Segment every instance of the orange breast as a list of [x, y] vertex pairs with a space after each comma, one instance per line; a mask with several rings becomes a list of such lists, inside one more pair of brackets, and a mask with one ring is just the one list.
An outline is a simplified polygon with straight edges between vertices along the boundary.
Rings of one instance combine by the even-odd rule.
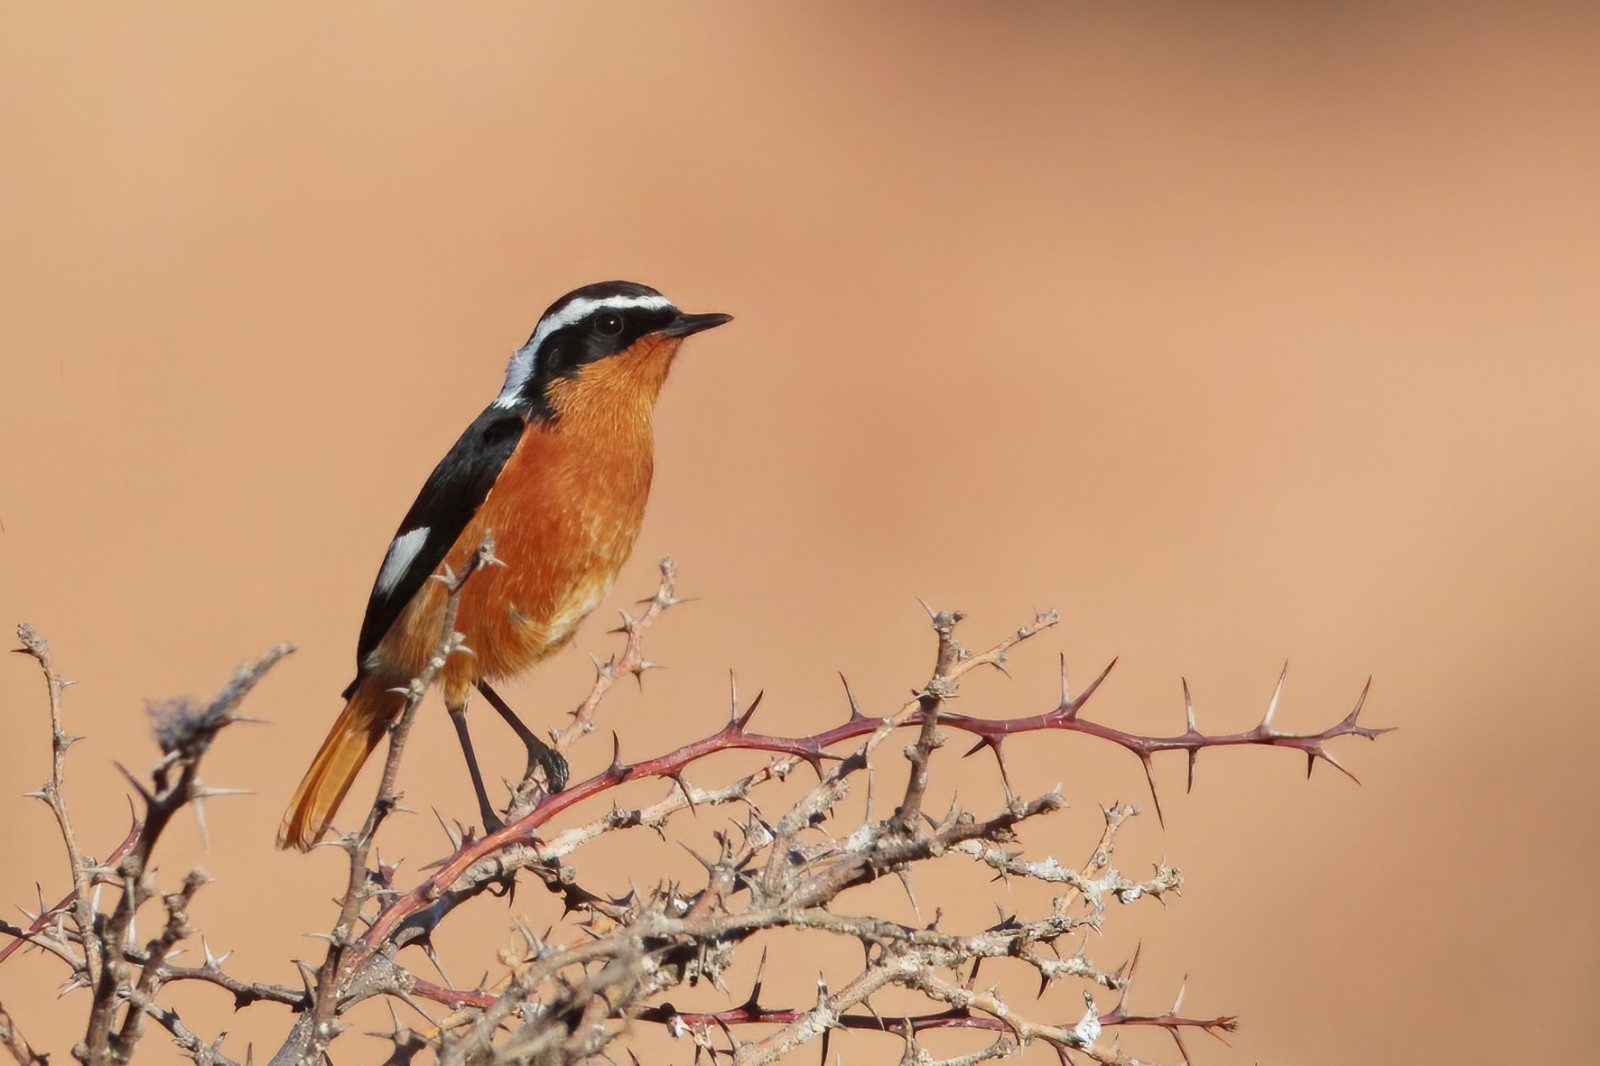
[[[639, 350], [595, 363], [574, 380], [555, 383], [547, 393], [557, 417], [531, 422], [488, 497], [447, 556], [446, 565], [459, 572], [488, 530], [494, 538], [496, 556], [503, 564], [474, 573], [462, 591], [456, 624], [474, 654], [452, 656], [441, 675], [447, 703], [462, 703], [478, 680], [506, 679], [528, 669], [563, 646], [606, 595], [633, 546], [641, 526], [653, 469], [651, 412], [677, 342], [643, 344]], [[378, 646], [381, 662], [403, 678], [419, 674], [439, 639], [446, 593], [438, 582], [429, 581]]]

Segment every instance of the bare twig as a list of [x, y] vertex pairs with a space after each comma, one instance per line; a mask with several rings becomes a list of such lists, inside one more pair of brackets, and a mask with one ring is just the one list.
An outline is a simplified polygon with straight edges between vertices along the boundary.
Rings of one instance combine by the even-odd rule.
[[35, 1051], [17, 1028], [9, 1013], [0, 1004], [0, 1045], [4, 1046], [19, 1066], [48, 1066], [48, 1057]]
[[63, 693], [70, 684], [55, 671], [48, 643], [29, 624], [21, 623], [16, 631], [23, 647], [17, 650], [35, 659], [44, 675], [47, 691], [51, 729], [52, 755], [51, 776], [38, 793], [51, 809], [68, 856], [73, 887], [72, 910], [84, 948], [86, 974], [90, 982], [99, 982], [101, 971], [99, 947], [92, 935], [93, 919], [89, 891], [90, 873], [85, 864], [67, 808], [65, 789], [65, 769], [67, 750], [82, 737], [69, 734], [64, 730], [61, 703]]
[[318, 1059], [339, 1030], [333, 1020], [339, 1004], [341, 978], [349, 950], [355, 946], [356, 919], [370, 895], [374, 879], [367, 862], [378, 828], [402, 798], [396, 787], [400, 762], [416, 710], [437, 675], [451, 656], [464, 648], [464, 637], [454, 629], [460, 594], [468, 579], [482, 566], [495, 564], [493, 539], [488, 533], [458, 576], [447, 573], [434, 579], [442, 582], [448, 591], [438, 644], [423, 672], [404, 689], [404, 704], [390, 728], [388, 748], [378, 791], [361, 830], [338, 841], [349, 854], [349, 874], [337, 921], [329, 937], [329, 948], [317, 972], [313, 1009], [296, 1029], [304, 1043], [293, 1051], [303, 1059]]
[[660, 581], [656, 594], [638, 602], [646, 606], [645, 611], [636, 616], [620, 610], [621, 621], [618, 627], [610, 632], [625, 635], [623, 650], [602, 662], [596, 662], [596, 678], [587, 696], [571, 713], [573, 721], [554, 737], [554, 749], [563, 754], [568, 753], [574, 743], [594, 730], [594, 715], [609, 689], [623, 673], [630, 673], [642, 684], [643, 673], [660, 666], [645, 658], [643, 651], [645, 635], [664, 611], [684, 601], [676, 597], [676, 563], [670, 558], [664, 558], [659, 562]]
[[[80, 897], [79, 892], [75, 889], [48, 908], [42, 909], [25, 930], [0, 920], [0, 931], [17, 939], [0, 949], [0, 964], [31, 938], [47, 930], [59, 916], [71, 911], [76, 914], [77, 903]], [[110, 872], [133, 845], [142, 830], [142, 823], [136, 820], [125, 837], [101, 863], [89, 858], [84, 859], [96, 871], [93, 878], [95, 884], [106, 883], [111, 880]]]
[[[81, 940], [96, 943], [102, 963], [97, 978], [88, 978], [93, 995], [85, 1041], [73, 1053], [88, 1066], [127, 1063], [143, 1031], [140, 1018], [153, 1007], [153, 997], [159, 986], [160, 968], [172, 946], [188, 935], [185, 907], [205, 880], [204, 874], [191, 874], [183, 892], [169, 900], [169, 920], [161, 936], [146, 949], [156, 964], [141, 966], [136, 986], [128, 954], [135, 913], [157, 890], [148, 874], [152, 852], [171, 819], [185, 806], [198, 805], [208, 795], [221, 793], [201, 787], [198, 777], [199, 762], [221, 730], [242, 719], [237, 707], [275, 663], [294, 649], [280, 644], [254, 663], [243, 666], [210, 703], [202, 708], [180, 700], [152, 708], [156, 735], [163, 752], [147, 786], [123, 770], [144, 801], [145, 811], [137, 836], [114, 870], [123, 887], [113, 912]], [[116, 1015], [126, 1002], [130, 1007], [121, 1027], [116, 1026]], [[172, 1032], [176, 1016], [165, 1026]], [[83, 901], [92, 907], [92, 896]]]
[[964, 650], [954, 636], [955, 627], [966, 616], [960, 611], [930, 611], [938, 642], [934, 671], [928, 683], [917, 696], [921, 723], [917, 741], [906, 753], [911, 766], [902, 800], [892, 820], [900, 832], [914, 832], [928, 782], [932, 751], [944, 742], [938, 727], [939, 713], [946, 699], [956, 695], [957, 687], [951, 675]]
[[[52, 908], [42, 898], [28, 928], [0, 927], [23, 941], [59, 957], [93, 993], [87, 1038], [74, 1053], [86, 1063], [122, 1066], [152, 1019], [197, 1063], [234, 1066], [217, 1037], [207, 1043], [159, 995], [172, 982], [200, 982], [226, 991], [237, 1009], [272, 1002], [298, 1014], [272, 1061], [277, 1066], [323, 1061], [356, 1004], [381, 995], [423, 1018], [382, 1032], [393, 1066], [430, 1056], [447, 1066], [564, 1065], [616, 1060], [609, 1045], [632, 1024], [654, 1024], [691, 1041], [695, 1052], [746, 1066], [777, 1062], [816, 1041], [826, 1062], [831, 1035], [842, 1030], [898, 1034], [903, 1066], [967, 1066], [1011, 1056], [1030, 1043], [1047, 1043], [1065, 1061], [1141, 1066], [1114, 1038], [1123, 1029], [1156, 1028], [1170, 1035], [1186, 1063], [1185, 1033], [1231, 1033], [1235, 1018], [1185, 1015], [1181, 988], [1168, 1011], [1140, 1014], [1129, 1005], [1139, 955], [1112, 969], [1088, 957], [1089, 932], [1103, 930], [1115, 905], [1176, 897], [1184, 875], [1163, 860], [1142, 880], [1114, 862], [1119, 830], [1140, 808], [1114, 803], [1092, 851], [1077, 868], [1021, 848], [1018, 827], [1066, 809], [1059, 791], [1018, 795], [1007, 772], [1003, 744], [1014, 735], [1055, 731], [1087, 733], [1133, 751], [1147, 771], [1156, 751], [1184, 750], [1190, 762], [1205, 748], [1243, 744], [1287, 747], [1339, 767], [1326, 746], [1336, 737], [1382, 734], [1359, 723], [1364, 697], [1342, 721], [1317, 733], [1284, 733], [1273, 725], [1282, 681], [1259, 725], [1237, 734], [1201, 734], [1185, 685], [1185, 733], [1144, 737], [1081, 717], [1111, 667], [1074, 697], [1063, 679], [1058, 705], [1037, 715], [985, 718], [950, 710], [965, 675], [981, 665], [1004, 671], [1010, 650], [1058, 621], [1046, 612], [981, 652], [957, 640], [961, 612], [929, 610], [937, 638], [930, 678], [896, 709], [876, 717], [862, 713], [847, 685], [848, 718], [832, 728], [795, 736], [755, 732], [751, 724], [762, 697], [743, 702], [732, 685], [728, 719], [717, 729], [657, 755], [626, 762], [615, 737], [610, 765], [558, 794], [518, 789], [507, 809], [508, 825], [481, 837], [449, 829], [450, 850], [406, 887], [397, 884], [397, 866], [373, 860], [375, 835], [400, 801], [397, 771], [417, 705], [450, 655], [463, 651], [453, 614], [464, 581], [493, 555], [487, 541], [462, 574], [442, 576], [449, 591], [441, 640], [426, 670], [403, 691], [376, 797], [360, 829], [338, 839], [350, 863], [327, 953], [300, 989], [248, 980], [226, 971], [205, 943], [203, 964], [181, 966], [172, 957], [191, 935], [190, 904], [207, 879], [198, 869], [164, 897], [165, 921], [145, 944], [133, 943], [133, 916], [157, 891], [149, 866], [152, 847], [176, 810], [214, 793], [197, 782], [199, 758], [247, 689], [280, 651], [244, 673], [206, 710], [172, 703], [157, 718], [164, 756], [147, 785], [131, 777], [145, 802], [145, 818], [105, 866], [80, 856], [60, 786], [68, 738], [56, 742], [52, 782], [40, 793], [57, 813], [75, 870], [73, 893]], [[500, 953], [500, 975], [464, 989], [420, 978], [403, 964], [408, 945], [432, 954], [431, 939], [453, 912], [483, 895], [508, 893], [527, 869], [562, 903], [567, 920], [543, 933], [519, 924], [517, 946]], [[670, 990], [704, 981], [723, 991], [727, 968], [751, 942], [775, 930], [857, 946], [860, 967], [809, 1005], [763, 1003], [760, 975], [745, 1001], [712, 1011], [681, 1012], [664, 999]], [[855, 888], [894, 874], [911, 894], [914, 877], [949, 862], [981, 864], [996, 875], [1052, 886], [1050, 905], [978, 928], [948, 928], [941, 910], [908, 924], [843, 903]], [[646, 829], [688, 847], [704, 874], [611, 890], [583, 868], [585, 848], [606, 834]], [[946, 730], [966, 732], [997, 756], [1006, 802], [985, 817], [954, 800], [942, 816], [928, 806]], [[622, 673], [644, 673], [644, 634], [676, 599], [676, 571], [668, 559], [644, 613], [622, 618], [623, 648], [605, 662], [555, 745], [563, 752], [592, 733], [600, 703]], [[1075, 1021], [1021, 1014], [1010, 989], [978, 984], [979, 965], [1002, 958], [1032, 969], [1041, 995], [1059, 982], [1081, 991], [1085, 1007]], [[885, 743], [915, 728], [895, 810], [874, 819], [870, 790]], [[686, 779], [705, 759], [731, 751], [763, 752], [768, 761], [705, 788]], [[666, 785], [659, 798], [570, 819], [570, 809], [651, 777]], [[921, 1033], [955, 1028], [987, 1034], [988, 1044], [941, 1060], [920, 1046]], [[873, 1007], [873, 996], [889, 988], [921, 994], [925, 1009], [888, 1017]], [[686, 817], [719, 810], [737, 814], [709, 825], [709, 848], [685, 837]], [[23, 1066], [42, 1063], [0, 1009], [0, 1035]], [[30, 630], [23, 641], [51, 679], [52, 728], [60, 737], [59, 682]], [[775, 789], [802, 762], [816, 772], [815, 784], [785, 793]], [[847, 821], [841, 801], [865, 781], [868, 814]], [[122, 889], [114, 910], [99, 915], [91, 894], [105, 882]], [[1097, 1009], [1091, 992], [1118, 996], [1111, 1010]], [[98, 953], [98, 978], [90, 979], [89, 952]]]

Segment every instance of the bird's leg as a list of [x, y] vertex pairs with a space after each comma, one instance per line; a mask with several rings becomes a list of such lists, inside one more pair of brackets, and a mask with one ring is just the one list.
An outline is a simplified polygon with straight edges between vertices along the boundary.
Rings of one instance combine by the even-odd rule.
[[465, 757], [486, 833], [492, 833], [503, 827], [504, 823], [489, 801], [482, 776], [469, 734], [466, 718], [466, 705], [464, 701], [459, 706], [447, 704], [447, 708]]
[[560, 792], [567, 782], [569, 771], [567, 760], [528, 728], [497, 693], [485, 682], [481, 680], [477, 682], [477, 689], [518, 735], [527, 748], [528, 756], [527, 770], [524, 780], [531, 775], [536, 766], [544, 770], [550, 792]]

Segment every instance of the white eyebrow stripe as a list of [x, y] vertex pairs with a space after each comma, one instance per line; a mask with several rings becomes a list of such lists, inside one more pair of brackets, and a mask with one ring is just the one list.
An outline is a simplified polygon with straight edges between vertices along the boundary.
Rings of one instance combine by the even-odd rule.
[[572, 300], [553, 314], [548, 315], [539, 322], [534, 333], [525, 347], [536, 351], [553, 332], [579, 322], [593, 312], [603, 309], [623, 310], [632, 309], [662, 310], [673, 306], [667, 298], [659, 294], [639, 296], [614, 296], [597, 299], [584, 297]]
[[574, 299], [541, 319], [529, 341], [513, 355], [508, 367], [504, 386], [492, 406], [503, 408], [514, 407], [517, 395], [532, 377], [539, 348], [554, 332], [575, 324], [594, 312], [603, 309], [625, 310], [632, 309], [664, 310], [673, 306], [670, 300], [659, 294], [636, 296], [613, 296], [596, 299], [587, 297]]
[[426, 541], [430, 531], [429, 527], [419, 527], [396, 537], [391, 543], [377, 579], [377, 591], [385, 596], [394, 588], [416, 559]]

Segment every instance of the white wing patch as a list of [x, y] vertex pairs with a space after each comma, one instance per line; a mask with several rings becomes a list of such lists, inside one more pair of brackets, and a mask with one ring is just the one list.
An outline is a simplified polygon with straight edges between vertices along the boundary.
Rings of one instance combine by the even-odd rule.
[[502, 408], [514, 407], [517, 395], [535, 373], [537, 353], [541, 345], [555, 331], [575, 324], [599, 309], [640, 309], [663, 310], [674, 306], [665, 296], [655, 294], [639, 296], [614, 296], [597, 299], [585, 297], [572, 300], [541, 320], [527, 343], [512, 356], [503, 388], [493, 405]]
[[430, 527], [418, 527], [395, 538], [390, 545], [377, 580], [377, 590], [386, 596], [406, 573], [426, 542]]

